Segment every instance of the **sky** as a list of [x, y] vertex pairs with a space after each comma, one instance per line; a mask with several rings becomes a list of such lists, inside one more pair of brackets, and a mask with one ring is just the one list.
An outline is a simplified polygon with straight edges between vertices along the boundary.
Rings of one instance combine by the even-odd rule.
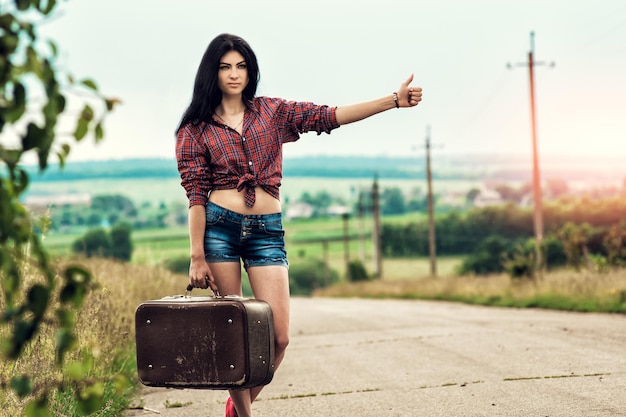
[[423, 87], [423, 100], [417, 108], [391, 110], [355, 124], [342, 126], [330, 135], [304, 134], [301, 140], [284, 146], [285, 157], [316, 155], [403, 156], [423, 153], [428, 129], [433, 148], [444, 154], [532, 154], [528, 56], [534, 31], [534, 46], [538, 149], [541, 159], [550, 156], [585, 158], [626, 156], [626, 2], [620, 0], [322, 0], [302, 2], [295, 0], [241, 0], [236, 2], [193, 0], [72, 0], [61, 3], [54, 18], [40, 27], [40, 36], [56, 41], [60, 49], [59, 67], [79, 78], [93, 78], [103, 94], [119, 98], [123, 103], [108, 116], [105, 126], [106, 138], [96, 146], [90, 138], [73, 148], [70, 161], [133, 158], [174, 158], [174, 131], [190, 99], [196, 70], [208, 43], [219, 33], [230, 32], [246, 39], [258, 57], [262, 77], [256, 94], [337, 106], [388, 96], [413, 72], [415, 85]]

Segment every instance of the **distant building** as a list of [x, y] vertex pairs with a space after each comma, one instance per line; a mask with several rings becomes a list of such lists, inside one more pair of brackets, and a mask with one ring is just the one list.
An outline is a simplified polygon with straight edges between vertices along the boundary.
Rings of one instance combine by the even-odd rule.
[[482, 188], [479, 193], [476, 197], [474, 201], [474, 207], [482, 207], [502, 204], [505, 202], [497, 191], [490, 189]]
[[467, 192], [449, 192], [439, 196], [436, 201], [437, 206], [438, 205], [450, 207], [462, 208], [465, 206], [467, 199]]
[[72, 206], [75, 205], [82, 205], [91, 206], [91, 196], [88, 194], [63, 194], [61, 195], [28, 196], [24, 199], [24, 205], [33, 210], [45, 209], [45, 208], [53, 206], [60, 207], [68, 205]]
[[328, 215], [332, 217], [336, 217], [341, 216], [345, 214], [349, 214], [351, 212], [350, 207], [342, 205], [331, 205], [326, 211], [327, 215]]
[[298, 218], [309, 218], [313, 215], [314, 209], [312, 205], [305, 203], [297, 202], [299, 203], [290, 204], [287, 208], [285, 215], [285, 220], [290, 220]]

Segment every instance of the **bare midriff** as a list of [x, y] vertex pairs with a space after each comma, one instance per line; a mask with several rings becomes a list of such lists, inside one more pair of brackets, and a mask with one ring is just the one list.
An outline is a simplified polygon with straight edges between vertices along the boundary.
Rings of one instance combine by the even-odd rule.
[[281, 206], [280, 201], [275, 198], [268, 193], [261, 187], [255, 187], [256, 200], [254, 206], [250, 207], [246, 206], [244, 199], [244, 191], [239, 192], [235, 189], [217, 190], [210, 191], [209, 201], [222, 207], [240, 214], [273, 214], [281, 212]]

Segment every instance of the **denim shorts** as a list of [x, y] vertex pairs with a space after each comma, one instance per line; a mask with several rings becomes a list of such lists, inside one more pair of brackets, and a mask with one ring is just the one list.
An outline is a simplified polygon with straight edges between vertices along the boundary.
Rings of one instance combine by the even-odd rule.
[[240, 262], [240, 258], [246, 270], [250, 267], [276, 265], [288, 267], [284, 242], [284, 231], [282, 227], [282, 213], [262, 215], [244, 215], [231, 211], [209, 201], [206, 207], [206, 227], [204, 243], [206, 260], [210, 263], [215, 262]]

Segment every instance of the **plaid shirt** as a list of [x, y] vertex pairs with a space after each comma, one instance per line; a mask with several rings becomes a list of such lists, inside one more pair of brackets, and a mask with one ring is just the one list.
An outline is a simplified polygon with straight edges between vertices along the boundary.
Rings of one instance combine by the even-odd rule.
[[282, 143], [297, 141], [301, 133], [312, 131], [328, 133], [339, 126], [336, 120], [335, 112], [336, 108], [311, 103], [288, 101], [276, 98], [257, 97], [246, 107], [241, 135], [233, 129], [215, 120], [209, 122], [189, 123], [180, 129], [177, 136], [176, 153], [178, 168], [181, 178], [181, 184], [186, 191], [190, 206], [207, 204], [209, 190], [233, 189], [244, 190], [245, 205], [252, 207], [255, 202], [255, 187], [259, 186], [278, 200], [282, 176]]

